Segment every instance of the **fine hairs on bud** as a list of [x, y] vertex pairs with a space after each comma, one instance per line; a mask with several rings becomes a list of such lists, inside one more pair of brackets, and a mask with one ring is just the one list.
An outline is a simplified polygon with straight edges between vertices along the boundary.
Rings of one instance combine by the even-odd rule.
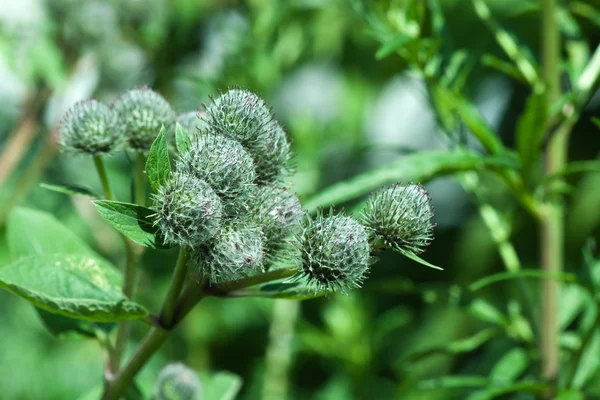
[[205, 119], [210, 131], [228, 137], [241, 143], [252, 157], [256, 165], [258, 184], [266, 184], [274, 182], [282, 176], [287, 169], [288, 163], [291, 157], [290, 146], [285, 132], [273, 117], [265, 102], [257, 95], [249, 91], [238, 89], [232, 89], [215, 99], [211, 105], [207, 107], [207, 111]]
[[252, 159], [240, 144], [223, 136], [210, 134], [205, 134], [192, 139], [190, 150], [180, 156], [176, 166], [177, 170], [192, 175], [207, 182], [224, 201], [229, 201], [248, 192], [256, 177], [255, 168]]
[[193, 136], [198, 134], [207, 128], [207, 125], [203, 118], [205, 114], [203, 111], [197, 110], [192, 110], [178, 115], [176, 120], [181, 126], [187, 130], [189, 134]]
[[407, 251], [417, 255], [423, 252], [432, 240], [434, 226], [432, 219], [435, 213], [427, 191], [420, 185], [410, 184], [406, 186], [397, 184], [372, 194], [363, 213], [364, 223], [372, 237], [373, 241], [381, 241], [392, 249]]
[[156, 223], [164, 237], [165, 243], [192, 247], [203, 244], [216, 235], [221, 227], [222, 223], [222, 204], [220, 199], [207, 183], [191, 175], [180, 173], [173, 173], [167, 182], [159, 188], [158, 193], [153, 196], [154, 206], [156, 213]]
[[95, 100], [90, 99], [75, 104], [66, 114], [60, 124], [60, 134], [59, 143], [62, 150], [66, 153], [77, 155], [88, 155], [97, 156], [110, 154], [119, 149], [124, 140], [123, 131], [118, 119], [118, 114], [107, 106]]
[[370, 250], [368, 235], [363, 226], [351, 217], [340, 215], [333, 215], [326, 217], [320, 214], [315, 218], [310, 220], [301, 237], [302, 261], [302, 275], [307, 278], [308, 283], [314, 285], [319, 291], [332, 292], [338, 290], [345, 292], [350, 289], [360, 287], [368, 272], [370, 259]]
[[128, 139], [128, 144], [131, 149], [138, 151], [148, 151], [163, 125], [167, 127], [174, 123], [175, 119], [175, 114], [170, 105], [162, 96], [148, 88], [141, 88], [128, 91], [116, 100], [113, 106], [115, 110], [119, 113], [120, 122], [124, 125]]
[[264, 271], [264, 235], [260, 227], [248, 221], [233, 221], [224, 225], [220, 233], [209, 243], [198, 251], [195, 257], [202, 268], [210, 283], [216, 283], [229, 281], [249, 276]]
[[162, 369], [155, 384], [153, 400], [203, 400], [203, 393], [202, 385], [196, 373], [181, 363], [171, 363]]

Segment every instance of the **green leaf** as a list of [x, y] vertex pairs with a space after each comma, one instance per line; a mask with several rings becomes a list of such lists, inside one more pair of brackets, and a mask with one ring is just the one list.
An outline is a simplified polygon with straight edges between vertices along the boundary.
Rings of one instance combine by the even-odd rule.
[[400, 249], [396, 250], [406, 257], [416, 262], [428, 267], [439, 270], [443, 270], [442, 268], [432, 264], [426, 261], [415, 254], [411, 252]]
[[492, 369], [489, 376], [495, 381], [508, 382], [513, 382], [518, 378], [526, 371], [528, 364], [528, 358], [526, 352], [520, 348], [514, 348], [502, 356]]
[[438, 176], [451, 174], [462, 171], [484, 169], [487, 164], [487, 159], [474, 152], [466, 150], [456, 150], [452, 151], [425, 151], [406, 155], [392, 162], [331, 186], [312, 198], [303, 205], [308, 212], [314, 212], [319, 208], [341, 203], [354, 199], [382, 186], [400, 181], [423, 182], [430, 180]]
[[206, 379], [202, 379], [204, 386], [204, 398], [208, 400], [234, 400], [242, 387], [242, 379], [237, 375], [227, 372], [219, 372]]
[[576, 275], [568, 273], [551, 274], [540, 270], [519, 270], [521, 271], [508, 272], [504, 272], [492, 275], [479, 280], [471, 284], [468, 288], [472, 291], [476, 291], [495, 283], [507, 280], [523, 278], [529, 278], [546, 279], [574, 283], [580, 283], [578, 280]]
[[548, 98], [546, 92], [534, 93], [529, 96], [523, 113], [520, 117], [517, 123], [516, 140], [516, 144], [521, 160], [523, 176], [528, 179], [532, 179], [533, 168], [541, 153], [541, 148], [547, 128], [547, 124], [549, 112]]
[[171, 172], [171, 167], [168, 152], [168, 148], [167, 139], [164, 126], [161, 129], [159, 134], [151, 146], [146, 163], [146, 173], [148, 181], [153, 190], [155, 191], [166, 182]]
[[465, 375], [463, 376], [446, 376], [439, 378], [422, 381], [419, 386], [424, 389], [454, 388], [473, 388], [484, 387], [490, 384], [490, 380], [483, 376], [471, 376]]
[[101, 217], [118, 231], [133, 241], [144, 246], [157, 249], [169, 248], [163, 244], [163, 239], [160, 234], [158, 227], [154, 225], [152, 217], [154, 211], [148, 208], [134, 204], [104, 200], [93, 201], [93, 203]]
[[565, 391], [560, 391], [556, 397], [555, 396], [553, 400], [585, 400], [585, 396], [582, 392], [575, 390], [563, 390]]
[[314, 288], [308, 286], [302, 281], [289, 282], [287, 278], [248, 287], [231, 293], [231, 295], [238, 297], [255, 297], [272, 298], [298, 300], [305, 300], [324, 296], [325, 292], [316, 292]]
[[191, 146], [191, 142], [189, 132], [178, 123], [176, 123], [175, 132], [176, 146], [179, 153], [185, 153], [189, 150]]
[[484, 54], [481, 60], [483, 65], [494, 69], [518, 81], [523, 83], [527, 83], [526, 79], [516, 67], [511, 63], [503, 60], [491, 54]]
[[141, 306], [126, 299], [121, 292], [122, 277], [114, 267], [106, 262], [83, 255], [65, 254], [26, 257], [0, 269], [0, 286], [12, 293], [47, 311], [70, 317], [102, 322], [113, 322], [141, 318], [147, 315], [147, 311]]
[[79, 195], [91, 197], [96, 198], [100, 197], [90, 189], [86, 187], [77, 185], [58, 185], [42, 183], [41, 182], [40, 187], [56, 192], [71, 195]]
[[376, 59], [381, 60], [394, 53], [400, 49], [404, 47], [413, 40], [413, 38], [404, 33], [398, 33], [395, 37], [384, 44], [377, 50], [376, 55]]
[[548, 384], [540, 382], [530, 381], [524, 381], [511, 384], [495, 387], [493, 384], [491, 388], [478, 391], [470, 395], [466, 400], [489, 400], [502, 397], [511, 393], [522, 393], [526, 392], [538, 394], [547, 394], [551, 389]]
[[480, 319], [480, 320], [488, 322], [502, 326], [509, 326], [509, 321], [499, 310], [489, 303], [482, 299], [475, 299], [470, 305], [468, 310], [470, 314]]
[[[31, 209], [17, 208], [9, 217], [7, 223], [7, 237], [12, 260], [15, 261], [21, 258], [36, 255], [44, 255], [58, 253], [87, 255], [93, 258], [101, 258], [70, 230], [66, 228], [50, 214]], [[93, 337], [99, 329], [109, 331], [112, 325], [93, 323], [89, 321], [69, 318], [61, 315], [51, 313], [39, 308], [34, 307], [47, 330], [53, 335], [59, 338], [86, 338]]]

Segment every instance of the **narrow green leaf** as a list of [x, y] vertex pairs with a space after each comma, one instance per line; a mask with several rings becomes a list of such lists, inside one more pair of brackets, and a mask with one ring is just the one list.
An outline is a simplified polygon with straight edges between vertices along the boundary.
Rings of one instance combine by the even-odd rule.
[[481, 320], [502, 326], [508, 326], [509, 322], [507, 318], [496, 308], [492, 305], [486, 301], [482, 299], [475, 299], [470, 305], [468, 309], [469, 313], [473, 315]]
[[404, 156], [390, 163], [329, 187], [306, 202], [304, 206], [307, 211], [312, 212], [321, 207], [327, 207], [333, 204], [339, 204], [354, 199], [382, 186], [400, 181], [423, 182], [430, 180], [438, 176], [451, 174], [462, 171], [483, 169], [486, 165], [486, 159], [475, 152], [464, 150], [456, 150], [452, 151], [424, 151]]
[[151, 146], [146, 163], [146, 173], [148, 181], [153, 190], [155, 191], [166, 182], [171, 172], [171, 167], [168, 152], [168, 147], [166, 133], [163, 125], [159, 134]]
[[600, 118], [594, 117], [591, 118], [592, 124], [593, 122], [595, 126], [596, 124], [596, 127], [600, 128]]
[[518, 69], [511, 63], [503, 60], [491, 54], [484, 54], [482, 58], [482, 64], [486, 66], [494, 69], [518, 81], [523, 83], [527, 83], [525, 78]]
[[471, 376], [466, 375], [462, 376], [446, 376], [439, 378], [423, 381], [418, 385], [424, 389], [456, 388], [473, 388], [484, 387], [490, 384], [490, 380], [483, 376]]
[[129, 238], [136, 243], [152, 248], [163, 249], [169, 247], [164, 245], [158, 227], [154, 225], [152, 217], [154, 211], [148, 208], [134, 204], [103, 200], [93, 201], [93, 203], [101, 217], [118, 231]]
[[204, 398], [212, 400], [234, 400], [242, 387], [242, 380], [239, 376], [229, 372], [218, 372], [210, 377], [202, 380], [204, 385]]
[[511, 393], [522, 393], [526, 392], [538, 394], [547, 394], [551, 389], [548, 384], [540, 382], [530, 381], [523, 381], [511, 384], [495, 387], [493, 386], [476, 392], [470, 395], [466, 400], [489, 400], [502, 397]]
[[104, 261], [91, 258], [84, 255], [62, 254], [26, 257], [0, 269], [0, 286], [12, 293], [47, 311], [69, 317], [101, 322], [113, 322], [141, 318], [147, 315], [147, 311], [141, 306], [126, 299], [120, 289], [122, 281], [121, 275], [113, 266]]
[[540, 157], [541, 153], [541, 148], [547, 128], [547, 124], [549, 112], [548, 95], [544, 92], [535, 92], [530, 95], [525, 106], [525, 110], [517, 122], [516, 141], [516, 145], [520, 156], [523, 176], [527, 179], [531, 179], [534, 172], [533, 169]]
[[489, 376], [495, 381], [506, 382], [513, 382], [525, 372], [528, 366], [528, 358], [526, 352], [520, 348], [514, 348], [502, 356], [492, 369]]
[[398, 33], [394, 38], [385, 43], [377, 50], [376, 55], [376, 59], [381, 60], [394, 53], [405, 46], [414, 39], [404, 33]]
[[472, 291], [476, 291], [495, 283], [507, 280], [525, 278], [547, 279], [580, 284], [576, 275], [568, 273], [552, 274], [539, 270], [519, 270], [521, 271], [508, 272], [504, 272], [492, 275], [479, 280], [471, 284], [468, 288]]
[[272, 298], [298, 300], [305, 300], [324, 296], [325, 292], [316, 292], [314, 288], [308, 286], [303, 282], [300, 281], [290, 282], [286, 279], [281, 279], [245, 288], [231, 293], [232, 296], [239, 297], [255, 297]]
[[185, 153], [189, 150], [191, 146], [191, 142], [189, 132], [178, 123], [176, 123], [175, 132], [176, 146], [179, 153]]
[[42, 183], [41, 182], [40, 187], [56, 192], [71, 195], [80, 195], [90, 197], [98, 198], [99, 196], [90, 189], [86, 187], [77, 185], [58, 185]]
[[438, 270], [443, 270], [443, 268], [437, 266], [426, 261], [415, 254], [411, 252], [400, 249], [398, 249], [399, 252], [406, 257], [416, 262], [428, 267]]
[[575, 390], [563, 390], [565, 391], [560, 391], [556, 397], [552, 400], [585, 400], [585, 396], [582, 392]]

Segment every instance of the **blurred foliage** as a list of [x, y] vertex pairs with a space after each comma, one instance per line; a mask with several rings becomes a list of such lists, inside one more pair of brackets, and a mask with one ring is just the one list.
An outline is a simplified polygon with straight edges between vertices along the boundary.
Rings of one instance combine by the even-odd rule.
[[[358, 210], [365, 191], [395, 180], [426, 180], [438, 213], [435, 240], [424, 257], [445, 271], [420, 268], [396, 254], [385, 254], [362, 290], [296, 304], [266, 299], [207, 300], [193, 312], [143, 372], [138, 382], [145, 393], [168, 360], [181, 360], [205, 377], [212, 371], [229, 371], [244, 378], [240, 398], [276, 400], [280, 389], [265, 390], [265, 376], [283, 380], [291, 399], [487, 399], [494, 398], [529, 399], [548, 388], [536, 376], [540, 357], [536, 350], [540, 282], [531, 271], [539, 267], [537, 229], [526, 209], [527, 199], [511, 196], [511, 188], [496, 171], [501, 168], [523, 175], [524, 185], [540, 199], [559, 190], [567, 195], [567, 273], [565, 283], [560, 302], [561, 348], [570, 382], [559, 382], [567, 388], [558, 398], [600, 398], [600, 333], [595, 329], [600, 263], [594, 242], [600, 221], [600, 179], [597, 162], [564, 172], [563, 186], [540, 183], [539, 150], [545, 121], [560, 107], [535, 94], [540, 82], [538, 60], [540, 44], [539, 2], [518, 0], [459, 1], [261, 0], [235, 1], [199, 0], [24, 0], [0, 2], [0, 225], [17, 203], [50, 212], [105, 257], [119, 263], [123, 255], [118, 235], [102, 222], [87, 199], [52, 192], [38, 185], [72, 182], [101, 190], [89, 159], [56, 158], [55, 131], [59, 118], [75, 101], [92, 96], [109, 102], [127, 88], [147, 85], [162, 93], [181, 112], [199, 108], [218, 90], [237, 85], [257, 91], [270, 101], [294, 142], [296, 168], [295, 191], [314, 208], [332, 202]], [[75, 399], [99, 383], [103, 358], [92, 340], [60, 341], [49, 334], [29, 303], [1, 291], [0, 399]], [[565, 87], [572, 88], [600, 40], [600, 1], [562, 1], [558, 17], [565, 39]], [[596, 94], [573, 127], [570, 160], [596, 160], [600, 146], [599, 130], [590, 121], [600, 105]], [[163, 267], [176, 257], [172, 252], [147, 251], [138, 296], [154, 310], [158, 305], [154, 288], [165, 289], [171, 272]], [[129, 161], [123, 155], [107, 161], [116, 195], [124, 199], [130, 194]], [[518, 253], [522, 275], [501, 276], [473, 291], [473, 282], [503, 272], [503, 245], [509, 238]], [[350, 193], [337, 186], [312, 197], [331, 184], [356, 176]], [[4, 233], [0, 234], [0, 266], [10, 262]], [[456, 165], [451, 158], [457, 152], [468, 152], [473, 163]], [[422, 156], [430, 152], [446, 157], [441, 168]], [[289, 382], [275, 373], [271, 362], [289, 369]], [[289, 336], [289, 341], [277, 342], [276, 326]], [[455, 174], [456, 179], [437, 176], [477, 169], [477, 174]], [[141, 338], [144, 327], [135, 325], [134, 338]], [[586, 337], [589, 351], [579, 355]], [[483, 149], [495, 155], [482, 161]], [[486, 18], [485, 4], [494, 18]], [[285, 303], [288, 311], [276, 312]]]

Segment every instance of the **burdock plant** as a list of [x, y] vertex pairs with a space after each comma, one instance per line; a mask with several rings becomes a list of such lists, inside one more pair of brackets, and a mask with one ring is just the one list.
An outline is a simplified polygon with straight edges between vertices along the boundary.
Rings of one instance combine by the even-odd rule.
[[[124, 94], [110, 107], [93, 100], [77, 104], [66, 115], [61, 126], [61, 145], [66, 154], [90, 155], [94, 160], [106, 195], [93, 201], [98, 213], [122, 235], [128, 257], [122, 275], [112, 265], [81, 246], [80, 242], [62, 245], [55, 251], [55, 241], [48, 245], [48, 254], [43, 254], [45, 236], [34, 243], [37, 256], [1, 269], [0, 284], [8, 290], [27, 299], [50, 315], [45, 318], [64, 331], [87, 332], [98, 339], [106, 353], [103, 400], [118, 399], [125, 394], [139, 371], [168, 338], [170, 333], [199, 301], [207, 296], [228, 297], [254, 296], [301, 299], [358, 289], [367, 277], [375, 254], [385, 248], [391, 248], [425, 264], [418, 256], [431, 241], [433, 212], [427, 192], [421, 186], [393, 186], [373, 193], [359, 219], [339, 212], [315, 210], [304, 210], [297, 196], [290, 188], [290, 144], [284, 129], [275, 118], [263, 99], [248, 90], [234, 89], [220, 95], [200, 114], [183, 113], [178, 119], [165, 98], [149, 89], [135, 89]], [[144, 248], [165, 249], [177, 247], [180, 255], [172, 269], [172, 279], [159, 312], [151, 315], [144, 306], [134, 302], [136, 274]], [[201, 387], [194, 374], [179, 363], [164, 368], [157, 381], [155, 399], [199, 399]], [[118, 202], [112, 193], [102, 157], [123, 150], [137, 155], [133, 166], [134, 202]], [[127, 320], [142, 320], [152, 326], [127, 363], [120, 363], [129, 332]], [[54, 240], [69, 240], [65, 227], [59, 227]], [[100, 328], [99, 322], [118, 323], [115, 329]], [[48, 284], [26, 276], [48, 276]], [[152, 190], [151, 196], [144, 195], [147, 183]]]

